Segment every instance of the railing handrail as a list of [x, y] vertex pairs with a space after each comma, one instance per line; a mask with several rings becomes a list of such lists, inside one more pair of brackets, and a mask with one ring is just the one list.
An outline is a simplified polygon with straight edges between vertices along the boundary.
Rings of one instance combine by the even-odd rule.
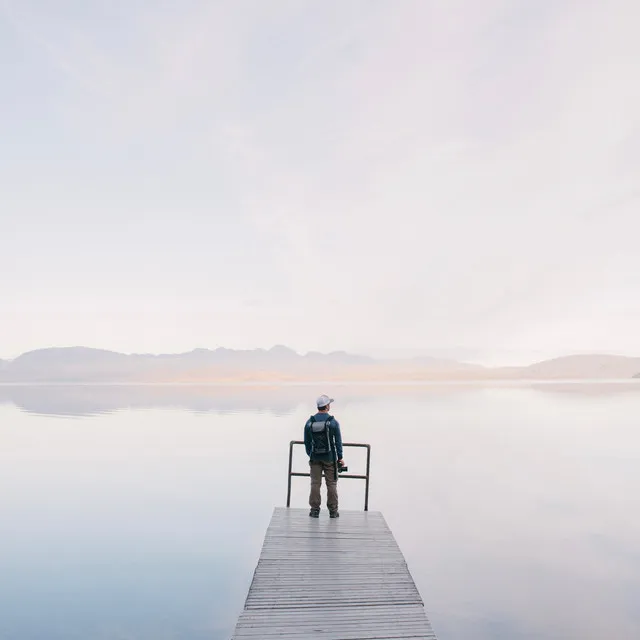
[[[348, 474], [349, 473], [340, 474], [339, 478], [365, 480], [365, 494], [364, 511], [368, 511], [369, 486], [370, 472], [370, 461], [371, 445], [363, 443], [343, 443], [343, 447], [352, 447], [367, 448], [366, 475]], [[296, 472], [292, 472], [293, 450], [294, 445], [305, 445], [304, 441], [298, 440], [291, 440], [289, 446], [288, 481], [287, 501], [286, 506], [290, 508], [291, 490], [291, 477], [310, 477], [310, 473]]]

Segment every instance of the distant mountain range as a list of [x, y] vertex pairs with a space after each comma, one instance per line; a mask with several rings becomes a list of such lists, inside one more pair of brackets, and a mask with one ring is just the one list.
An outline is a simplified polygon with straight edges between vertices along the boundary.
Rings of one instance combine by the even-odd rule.
[[489, 380], [627, 379], [640, 376], [640, 358], [610, 355], [575, 355], [548, 360], [524, 367], [500, 367], [492, 368], [445, 359], [431, 357], [385, 360], [338, 351], [327, 354], [312, 352], [302, 355], [287, 347], [279, 345], [267, 350], [199, 349], [179, 354], [126, 354], [84, 347], [47, 348], [28, 352], [10, 361], [0, 359], [0, 382], [12, 383], [59, 382], [123, 383], [142, 382], [277, 382], [338, 381]]

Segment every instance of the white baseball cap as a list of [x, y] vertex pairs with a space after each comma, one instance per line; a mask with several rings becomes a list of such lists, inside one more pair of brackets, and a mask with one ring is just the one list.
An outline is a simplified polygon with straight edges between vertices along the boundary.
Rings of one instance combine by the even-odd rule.
[[329, 397], [329, 396], [323, 394], [323, 395], [319, 396], [316, 401], [316, 404], [318, 408], [324, 407], [334, 402], [334, 399]]

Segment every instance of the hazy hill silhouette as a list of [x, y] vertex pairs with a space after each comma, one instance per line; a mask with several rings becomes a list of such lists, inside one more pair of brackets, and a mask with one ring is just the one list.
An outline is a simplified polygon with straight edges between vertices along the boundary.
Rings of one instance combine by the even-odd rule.
[[536, 379], [599, 379], [632, 378], [640, 369], [640, 358], [615, 355], [595, 354], [584, 354], [557, 358], [533, 364], [518, 371], [518, 377], [526, 377]]
[[168, 382], [229, 381], [289, 381], [334, 379], [377, 379], [413, 377], [423, 372], [452, 374], [482, 367], [434, 358], [422, 358], [404, 361], [379, 361], [369, 357], [338, 351], [326, 354], [315, 352], [302, 355], [287, 347], [279, 345], [270, 349], [238, 350], [220, 348], [213, 350], [199, 348], [186, 353], [176, 354], [126, 354], [84, 347], [47, 348], [28, 352], [9, 362], [0, 372], [0, 381], [11, 382]]
[[238, 350], [220, 348], [213, 350], [200, 348], [182, 354], [126, 354], [84, 347], [46, 348], [28, 352], [11, 361], [2, 361], [0, 368], [0, 382], [27, 383], [93, 383], [216, 382], [220, 383], [253, 382], [354, 381], [468, 380], [529, 379], [533, 380], [633, 378], [640, 370], [640, 358], [611, 355], [578, 355], [557, 358], [522, 367], [489, 368], [435, 357], [422, 357], [400, 360], [381, 360], [339, 351], [326, 354], [313, 352], [302, 355], [285, 346], [279, 345], [270, 349]]

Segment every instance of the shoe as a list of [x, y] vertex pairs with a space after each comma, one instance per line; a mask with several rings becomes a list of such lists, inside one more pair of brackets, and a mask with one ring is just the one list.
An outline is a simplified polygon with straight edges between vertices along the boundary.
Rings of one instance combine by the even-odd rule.
[[339, 513], [336, 509], [335, 511], [330, 511], [329, 515], [331, 519], [332, 518], [337, 518], [339, 517]]
[[309, 511], [309, 516], [314, 518], [318, 518], [319, 517], [320, 509], [316, 508], [311, 508], [310, 513]]

